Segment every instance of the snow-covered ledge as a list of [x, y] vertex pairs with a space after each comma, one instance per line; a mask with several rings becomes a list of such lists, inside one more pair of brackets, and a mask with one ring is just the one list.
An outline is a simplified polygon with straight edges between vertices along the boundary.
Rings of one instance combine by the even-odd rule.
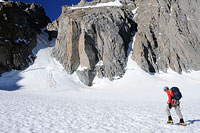
[[114, 2], [103, 3], [99, 3], [95, 5], [90, 6], [78, 7], [73, 7], [69, 8], [74, 10], [75, 9], [91, 8], [102, 7], [116, 6], [119, 6], [117, 7], [122, 6], [121, 2], [119, 0], [115, 0]]

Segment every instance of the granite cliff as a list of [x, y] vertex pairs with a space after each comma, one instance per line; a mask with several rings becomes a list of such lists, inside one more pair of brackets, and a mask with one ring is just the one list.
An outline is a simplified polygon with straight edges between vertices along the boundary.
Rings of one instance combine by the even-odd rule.
[[153, 0], [149, 1], [145, 0], [96, 0], [89, 2], [82, 0], [78, 5], [71, 7], [67, 6], [63, 6], [61, 16], [54, 22], [48, 26], [49, 30], [53, 30], [58, 31], [58, 35], [55, 47], [52, 54], [57, 60], [61, 62], [69, 74], [76, 72], [83, 83], [90, 86], [95, 76], [102, 78], [105, 77], [111, 80], [115, 79], [115, 77], [123, 77], [127, 62], [129, 44], [133, 36], [136, 35], [133, 47], [132, 58], [143, 70], [149, 73], [158, 73], [162, 71], [166, 72], [170, 68], [178, 73], [187, 72], [191, 70], [200, 70], [200, 34], [199, 30], [200, 16], [200, 2], [196, 0], [192, 1], [184, 0]]
[[[49, 25], [49, 29], [58, 30], [58, 35], [56, 43], [54, 50], [52, 54], [56, 59], [62, 63], [68, 73], [71, 74], [76, 71], [81, 81], [87, 85], [92, 85], [92, 82], [95, 76], [97, 76], [101, 78], [105, 77], [112, 80], [116, 77], [122, 77], [125, 72], [125, 69], [127, 61], [127, 51], [131, 38], [136, 30], [137, 24], [133, 20], [133, 15], [129, 9], [128, 11], [129, 6], [126, 7], [122, 5], [117, 6], [107, 7], [107, 6], [91, 8], [82, 8], [63, 6], [62, 9], [62, 13], [58, 20], [53, 23], [54, 24]], [[77, 6], [90, 6], [95, 5], [99, 3], [99, 1], [95, 1], [88, 3], [81, 1]], [[135, 6], [133, 2], [131, 2], [132, 6]]]
[[200, 2], [196, 0], [157, 0], [145, 1], [147, 0], [140, 1], [138, 0], [138, 6], [137, 15], [134, 20], [138, 25], [138, 31], [136, 35], [136, 39], [133, 50], [133, 58], [143, 70], [152, 73], [158, 73], [161, 71], [167, 72], [167, 69], [170, 68], [178, 73], [182, 73], [183, 71], [188, 72], [191, 70], [200, 70], [200, 25], [200, 10], [198, 7], [200, 6]]

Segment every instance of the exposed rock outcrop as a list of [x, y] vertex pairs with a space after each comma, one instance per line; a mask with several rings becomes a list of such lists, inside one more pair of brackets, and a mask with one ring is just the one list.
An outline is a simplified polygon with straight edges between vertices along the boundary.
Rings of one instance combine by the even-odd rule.
[[81, 0], [78, 4], [78, 6], [82, 6], [88, 1], [86, 0]]
[[166, 72], [168, 68], [170, 68], [175, 71], [179, 73], [183, 71], [194, 70], [200, 70], [200, 25], [200, 8], [197, 8], [200, 6], [200, 2], [195, 0], [180, 0], [182, 1], [174, 0], [159, 0], [145, 1], [137, 0], [139, 6], [135, 20], [138, 25], [138, 31], [136, 35], [136, 41], [134, 47], [133, 58], [142, 69], [148, 72], [157, 72], [162, 71]]
[[58, 23], [59, 25], [58, 20], [57, 20], [53, 21], [53, 22], [48, 24], [47, 27], [47, 29], [49, 33], [49, 40], [52, 40], [53, 38], [57, 38], [58, 32], [58, 27], [59, 27]]
[[40, 33], [40, 29], [46, 27], [46, 26], [50, 21], [50, 20], [46, 15], [42, 6], [34, 4], [27, 4], [20, 2], [3, 2], [1, 3], [0, 4], [0, 75], [4, 72], [10, 71], [11, 69], [15, 69], [19, 70], [23, 69], [28, 66], [29, 62], [29, 57], [32, 53], [32, 49], [36, 46], [36, 31]]
[[[96, 74], [98, 77], [98, 73], [102, 73], [99, 77], [106, 77], [112, 80], [116, 77], [122, 77], [125, 72], [125, 69], [127, 61], [127, 53], [128, 45], [133, 35], [135, 24], [131, 19], [133, 17], [130, 11], [124, 10], [123, 6], [119, 7], [113, 7], [111, 8], [103, 7], [76, 9], [72, 9], [64, 5], [62, 9], [62, 14], [58, 20], [58, 35], [55, 47], [53, 51], [53, 56], [63, 64], [68, 73], [72, 74], [73, 72], [77, 71], [80, 79], [82, 81], [87, 85], [92, 85], [92, 81]], [[101, 61], [103, 64], [100, 69], [97, 63]], [[79, 66], [86, 69], [78, 70]]]
[[[149, 73], [158, 73], [161, 71], [167, 72], [169, 68], [179, 73], [184, 72], [182, 71], [188, 72], [191, 70], [200, 70], [200, 22], [200, 2], [196, 0], [192, 1], [184, 0], [180, 1], [174, 0], [120, 0], [115, 2], [121, 2], [122, 6], [86, 8], [79, 8], [77, 7], [90, 6], [100, 3], [112, 2], [116, 0], [95, 0], [91, 2], [82, 1], [77, 5], [72, 7], [63, 6], [61, 15], [58, 20], [51, 25], [51, 29], [58, 31], [58, 35], [55, 48], [52, 55], [63, 64], [69, 74], [77, 72], [80, 79], [83, 82], [87, 85], [92, 85], [92, 81], [96, 75], [101, 78], [106, 77], [112, 80], [116, 77], [122, 77], [125, 72], [125, 69], [127, 61], [127, 53], [128, 45], [133, 34], [137, 30], [136, 39], [133, 48], [133, 52], [132, 59], [144, 70]], [[136, 15], [132, 11], [136, 9], [136, 5], [138, 9]]]

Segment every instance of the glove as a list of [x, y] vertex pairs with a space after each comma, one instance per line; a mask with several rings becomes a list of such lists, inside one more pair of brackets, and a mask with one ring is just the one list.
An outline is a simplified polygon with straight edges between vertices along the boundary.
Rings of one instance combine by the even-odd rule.
[[173, 108], [172, 107], [172, 104], [170, 103], [168, 103], [169, 109]]

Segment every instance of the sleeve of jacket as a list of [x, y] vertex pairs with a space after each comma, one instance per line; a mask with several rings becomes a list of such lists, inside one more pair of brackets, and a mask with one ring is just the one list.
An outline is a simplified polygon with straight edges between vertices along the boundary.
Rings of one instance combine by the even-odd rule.
[[171, 96], [170, 91], [167, 91], [168, 99], [168, 103], [171, 103], [172, 102], [171, 98], [172, 100]]

